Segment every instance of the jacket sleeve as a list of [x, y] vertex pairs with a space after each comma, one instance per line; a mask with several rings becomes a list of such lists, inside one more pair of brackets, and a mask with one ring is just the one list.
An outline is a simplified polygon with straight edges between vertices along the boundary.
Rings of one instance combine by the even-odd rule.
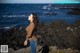
[[30, 27], [30, 28], [28, 32], [27, 33], [27, 37], [30, 38], [32, 36], [35, 26], [33, 25], [31, 26]]

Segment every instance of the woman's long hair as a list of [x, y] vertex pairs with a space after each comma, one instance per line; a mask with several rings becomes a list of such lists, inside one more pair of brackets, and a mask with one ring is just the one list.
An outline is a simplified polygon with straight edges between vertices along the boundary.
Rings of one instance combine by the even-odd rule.
[[35, 25], [35, 30], [37, 30], [38, 22], [38, 17], [36, 13], [32, 13], [33, 17], [33, 22]]

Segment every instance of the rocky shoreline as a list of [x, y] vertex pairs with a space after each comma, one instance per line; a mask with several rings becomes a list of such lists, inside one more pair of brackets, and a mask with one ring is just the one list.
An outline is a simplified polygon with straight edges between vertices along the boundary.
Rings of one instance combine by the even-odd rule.
[[[47, 53], [80, 53], [80, 51], [79, 50], [75, 50], [71, 48], [64, 49], [60, 49], [55, 46], [49, 46], [49, 52]], [[11, 48], [9, 48], [9, 52], [7, 53], [31, 53], [30, 47], [26, 47], [28, 48], [22, 48], [18, 50], [14, 50]], [[37, 46], [37, 51], [37, 53], [41, 53], [43, 52], [41, 51], [38, 52], [38, 50], [43, 46]]]
[[[37, 33], [38, 33], [39, 40], [39, 44], [37, 44], [41, 46], [47, 44], [50, 46], [56, 46], [60, 49], [64, 49], [69, 48], [80, 50], [80, 20], [77, 20], [75, 24], [73, 25], [68, 24], [63, 21], [56, 21], [52, 23], [48, 24], [40, 23], [38, 27]], [[0, 45], [6, 45], [6, 43], [9, 47], [10, 48], [15, 49], [13, 50], [18, 50], [22, 48], [26, 48], [27, 47], [23, 45], [23, 43], [25, 39], [26, 31], [25, 30], [26, 26], [22, 27], [17, 28], [19, 27], [14, 27], [8, 30], [0, 29]]]

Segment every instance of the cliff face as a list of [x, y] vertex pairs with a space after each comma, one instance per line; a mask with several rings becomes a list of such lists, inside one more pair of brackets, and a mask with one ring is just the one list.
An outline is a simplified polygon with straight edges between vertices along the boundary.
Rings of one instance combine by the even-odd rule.
[[[50, 46], [57, 46], [59, 48], [67, 48], [80, 49], [80, 20], [76, 21], [77, 22], [73, 25], [70, 25], [66, 23], [63, 21], [58, 21], [48, 24], [46, 24], [42, 23], [44, 24], [39, 24], [37, 32], [39, 34], [37, 34], [39, 38], [39, 45], [43, 45], [48, 44]], [[6, 30], [6, 31], [2, 29], [0, 29], [0, 45], [7, 44], [9, 45], [9, 48], [12, 48], [16, 50], [17, 49], [18, 49], [22, 48], [27, 47], [23, 45], [23, 43], [25, 39], [26, 31], [25, 32], [25, 27], [15, 28], [16, 27], [9, 29], [11, 30]]]

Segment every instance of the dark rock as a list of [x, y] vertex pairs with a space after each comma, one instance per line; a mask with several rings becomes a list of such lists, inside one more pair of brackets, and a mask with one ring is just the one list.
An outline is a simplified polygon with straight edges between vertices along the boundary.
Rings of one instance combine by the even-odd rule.
[[[42, 23], [44, 24], [39, 24], [37, 32], [39, 33], [36, 35], [40, 35], [38, 36], [39, 38], [39, 45], [45, 45], [45, 43], [49, 43], [49, 46], [58, 46], [60, 48], [69, 48], [70, 47], [76, 49], [80, 49], [80, 20], [77, 20], [75, 24], [73, 25], [69, 25], [67, 24], [63, 21], [57, 21], [51, 24], [46, 24]], [[26, 27], [22, 27], [20, 28], [13, 28], [7, 31], [2, 30], [0, 33], [0, 38], [1, 42], [0, 40], [0, 45], [6, 44], [9, 45], [9, 48], [13, 48], [15, 50], [22, 48], [26, 48], [25, 47], [23, 44], [23, 43], [25, 40], [26, 33], [25, 28]]]
[[67, 12], [67, 14], [74, 15], [80, 15], [80, 8], [73, 8], [72, 11]]

